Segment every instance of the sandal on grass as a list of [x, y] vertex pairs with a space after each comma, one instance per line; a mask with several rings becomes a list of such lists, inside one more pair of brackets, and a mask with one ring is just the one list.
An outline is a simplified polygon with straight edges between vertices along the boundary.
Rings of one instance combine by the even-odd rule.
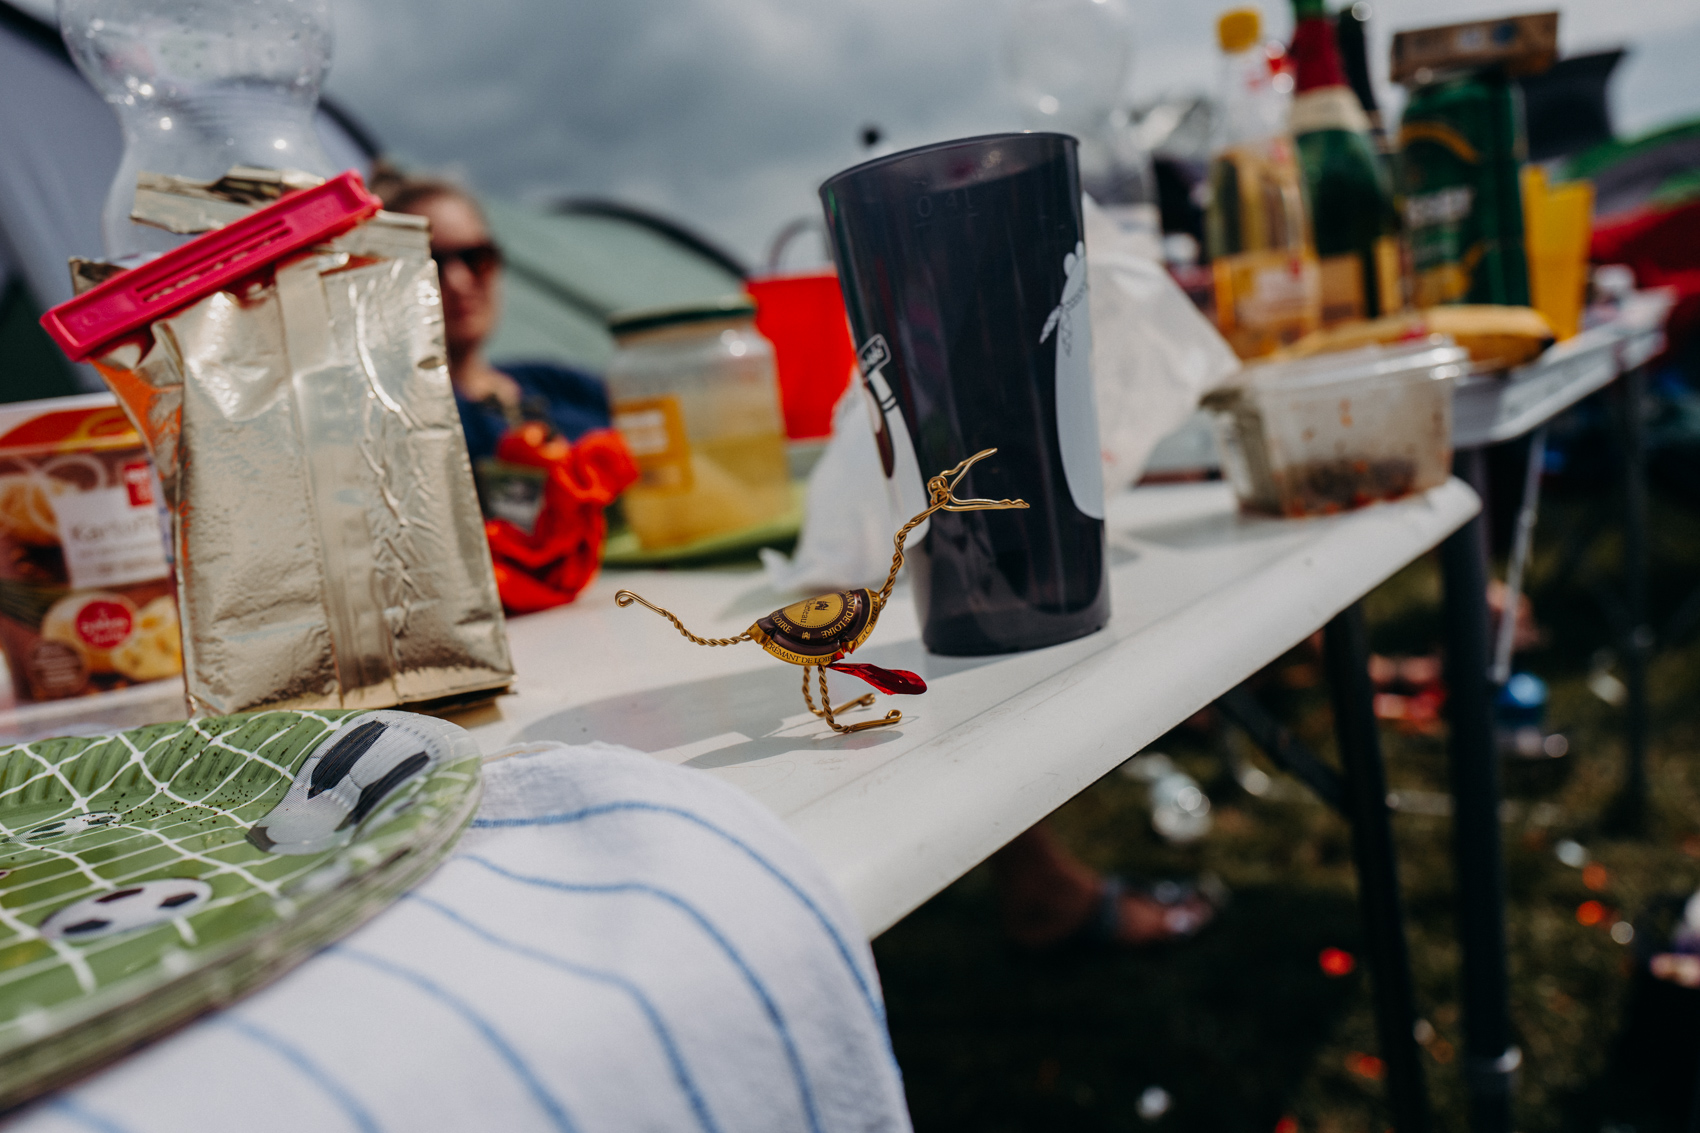
[[[1166, 879], [1150, 883], [1134, 882], [1110, 873], [1104, 876], [1097, 904], [1091, 916], [1066, 942], [1094, 947], [1137, 948], [1182, 942], [1195, 936], [1207, 926], [1226, 903], [1228, 894], [1220, 879], [1208, 874], [1195, 882]], [[1161, 909], [1158, 931], [1139, 939], [1131, 938], [1123, 932], [1126, 913], [1124, 898], [1143, 898]]]

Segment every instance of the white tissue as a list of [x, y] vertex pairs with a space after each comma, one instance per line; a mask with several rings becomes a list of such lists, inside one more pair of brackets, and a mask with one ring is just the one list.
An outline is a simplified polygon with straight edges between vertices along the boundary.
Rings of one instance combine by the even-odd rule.
[[1240, 369], [1240, 364], [1230, 347], [1159, 262], [1149, 256], [1151, 240], [1123, 232], [1088, 196], [1083, 199], [1089, 268], [1090, 310], [1093, 328], [1093, 365], [1106, 493], [1113, 493], [1136, 483], [1159, 440], [1182, 424], [1204, 395]]
[[812, 592], [882, 585], [889, 570], [895, 532], [910, 516], [896, 516], [886, 486], [861, 383], [853, 379], [834, 409], [832, 437], [810, 476], [804, 526], [792, 559], [770, 548], [760, 551], [767, 583], [779, 590], [806, 590]]

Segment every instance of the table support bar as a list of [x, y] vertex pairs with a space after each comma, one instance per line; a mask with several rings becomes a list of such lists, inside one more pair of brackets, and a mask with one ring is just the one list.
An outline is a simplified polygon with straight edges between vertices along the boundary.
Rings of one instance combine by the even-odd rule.
[[1305, 783], [1316, 795], [1337, 812], [1346, 813], [1345, 789], [1339, 773], [1325, 763], [1264, 708], [1250, 688], [1243, 684], [1222, 695], [1216, 702], [1224, 714], [1244, 731], [1275, 765]]
[[[1510, 1133], [1512, 1076], [1519, 1060], [1513, 1056], [1508, 1001], [1508, 965], [1503, 900], [1505, 884], [1499, 815], [1500, 767], [1494, 740], [1489, 670], [1484, 519], [1479, 515], [1444, 541], [1440, 554], [1443, 579], [1449, 763], [1453, 801], [1453, 830], [1459, 934], [1462, 950], [1462, 998], [1466, 1076], [1473, 1133]], [[1459, 452], [1456, 472], [1465, 479], [1479, 479], [1483, 470], [1480, 451]]]
[[1511, 677], [1517, 625], [1526, 569], [1532, 552], [1533, 536], [1537, 519], [1541, 478], [1544, 471], [1547, 425], [1541, 425], [1529, 438], [1524, 481], [1505, 584], [1506, 590], [1491, 666], [1491, 683], [1502, 687]]
[[1645, 834], [1648, 804], [1647, 755], [1647, 666], [1654, 642], [1647, 611], [1648, 535], [1648, 494], [1645, 470], [1645, 430], [1646, 366], [1627, 371], [1619, 384], [1619, 427], [1621, 432], [1624, 504], [1624, 634], [1621, 646], [1627, 695], [1624, 711], [1626, 759], [1621, 790], [1606, 814], [1606, 827], [1620, 834]]
[[1355, 603], [1324, 627], [1325, 659], [1338, 743], [1344, 768], [1345, 808], [1350, 820], [1380, 1045], [1387, 1072], [1387, 1100], [1396, 1133], [1427, 1133], [1431, 1120], [1415, 1027], [1414, 993], [1378, 726], [1373, 710], [1373, 689], [1367, 669], [1369, 654], [1366, 624], [1361, 603]]

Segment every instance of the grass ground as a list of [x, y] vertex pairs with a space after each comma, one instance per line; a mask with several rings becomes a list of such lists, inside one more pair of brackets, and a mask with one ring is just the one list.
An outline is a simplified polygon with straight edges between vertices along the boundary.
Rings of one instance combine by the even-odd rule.
[[[1156, 952], [1021, 956], [1000, 940], [989, 874], [982, 866], [875, 941], [890, 1008], [891, 1030], [920, 1132], [1131, 1129], [1343, 1133], [1385, 1129], [1366, 972], [1327, 976], [1317, 958], [1329, 946], [1356, 953], [1360, 934], [1347, 826], [1294, 782], [1275, 774], [1275, 788], [1255, 798], [1221, 777], [1220, 745], [1244, 742], [1222, 730], [1172, 734], [1157, 746], [1210, 785], [1217, 819], [1213, 833], [1195, 846], [1169, 847], [1150, 831], [1144, 785], [1113, 772], [1053, 816], [1063, 838], [1095, 867], [1148, 877], [1215, 871], [1235, 893], [1219, 922], [1193, 943]], [[1529, 1133], [1658, 1128], [1643, 1086], [1625, 1085], [1610, 1063], [1625, 1011], [1635, 947], [1615, 941], [1610, 928], [1663, 895], [1692, 893], [1700, 879], [1700, 644], [1662, 642], [1652, 664], [1651, 819], [1643, 838], [1608, 837], [1601, 820], [1622, 773], [1622, 714], [1588, 687], [1615, 637], [1609, 614], [1620, 555], [1613, 496], [1604, 491], [1549, 500], [1542, 518], [1530, 591], [1545, 640], [1518, 660], [1552, 686], [1548, 725], [1571, 740], [1565, 774], [1542, 782], [1511, 778], [1505, 826], [1514, 1022], [1525, 1059], [1516, 1100], [1516, 1127]], [[1465, 1129], [1448, 817], [1402, 811], [1395, 818], [1420, 1013], [1433, 1029], [1423, 1057], [1440, 1130]], [[1439, 572], [1431, 556], [1407, 569], [1366, 600], [1375, 649], [1416, 654], [1438, 645]], [[1652, 606], [1656, 622], [1700, 583], [1700, 516], [1677, 502], [1654, 496]], [[1330, 714], [1314, 656], [1296, 649], [1266, 677], [1266, 703], [1316, 749], [1333, 758]], [[1382, 729], [1391, 788], [1408, 793], [1445, 791], [1444, 737]], [[1565, 838], [1581, 842], [1597, 865], [1587, 872], [1560, 862], [1553, 847]], [[1139, 1098], [1156, 1085], [1173, 1099], [1160, 1118], [1141, 1117]], [[1580, 905], [1600, 902], [1598, 924], [1578, 923]]]

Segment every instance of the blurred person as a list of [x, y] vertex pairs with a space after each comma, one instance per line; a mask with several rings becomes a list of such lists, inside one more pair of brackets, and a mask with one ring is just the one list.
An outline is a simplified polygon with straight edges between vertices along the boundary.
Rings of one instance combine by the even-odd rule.
[[492, 456], [502, 435], [527, 420], [544, 420], [570, 442], [593, 429], [610, 427], [610, 414], [605, 386], [596, 376], [555, 363], [490, 363], [483, 346], [500, 321], [503, 257], [478, 203], [468, 192], [446, 181], [410, 178], [382, 168], [374, 174], [372, 188], [390, 211], [422, 216], [430, 222], [431, 254], [437, 265], [443, 300], [444, 333], [450, 377], [471, 459]]
[[1139, 947], [1186, 940], [1200, 932], [1215, 916], [1217, 904], [1192, 885], [1166, 882], [1143, 888], [1116, 876], [1094, 872], [1064, 846], [1046, 822], [1041, 822], [1011, 841], [990, 859], [1004, 933], [1016, 946], [1037, 952], [1075, 943], [1098, 946]]

